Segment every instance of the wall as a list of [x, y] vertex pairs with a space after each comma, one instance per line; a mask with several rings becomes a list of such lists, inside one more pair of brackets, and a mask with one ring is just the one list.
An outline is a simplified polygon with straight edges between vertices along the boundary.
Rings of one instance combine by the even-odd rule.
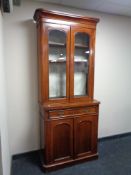
[[10, 173], [10, 166], [11, 158], [9, 150], [8, 136], [7, 121], [7, 109], [6, 94], [6, 90], [5, 73], [5, 62], [3, 50], [3, 24], [1, 12], [0, 10], [0, 175], [9, 175]]
[[32, 20], [33, 15], [36, 8], [43, 8], [57, 10], [90, 16], [100, 18], [100, 21], [97, 27], [96, 50], [95, 79], [95, 92], [94, 94], [95, 98], [101, 101], [100, 109], [99, 128], [99, 137], [102, 137], [127, 132], [131, 132], [131, 126], [130, 128], [131, 119], [130, 115], [131, 111], [131, 84], [130, 77], [131, 71], [130, 67], [131, 63], [131, 51], [130, 47], [131, 35], [131, 18], [121, 16], [117, 16], [94, 12], [59, 6], [55, 6], [43, 3], [23, 1], [21, 7], [15, 7], [13, 13], [9, 15], [7, 13], [4, 17], [5, 37], [6, 61], [7, 86], [9, 121], [9, 130], [11, 153], [14, 154], [34, 150], [39, 148], [39, 124], [38, 107], [37, 100], [38, 102], [37, 59], [36, 32], [35, 25]]

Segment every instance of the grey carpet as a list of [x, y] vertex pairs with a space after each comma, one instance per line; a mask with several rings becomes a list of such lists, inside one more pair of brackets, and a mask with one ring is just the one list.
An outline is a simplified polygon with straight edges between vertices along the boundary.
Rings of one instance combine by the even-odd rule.
[[[53, 172], [47, 173], [45, 174], [52, 175], [102, 175], [131, 175], [131, 134], [130, 136], [126, 136], [124, 137], [101, 141], [99, 143], [99, 159], [76, 165], [66, 168], [58, 170]], [[40, 169], [39, 162], [39, 157], [37, 153], [35, 153], [24, 157], [18, 158], [13, 160], [12, 165], [12, 175], [44, 175], [45, 173]]]

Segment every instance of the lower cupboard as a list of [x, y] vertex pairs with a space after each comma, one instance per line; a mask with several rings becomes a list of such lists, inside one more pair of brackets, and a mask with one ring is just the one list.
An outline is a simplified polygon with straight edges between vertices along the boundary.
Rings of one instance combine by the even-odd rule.
[[63, 164], [67, 164], [70, 162], [74, 163], [73, 162], [86, 159], [87, 160], [97, 156], [97, 140], [98, 120], [98, 115], [94, 114], [93, 115], [89, 114], [84, 114], [80, 115], [70, 116], [64, 118], [64, 117], [60, 119], [61, 118], [50, 119], [46, 121], [43, 120], [45, 127], [45, 149], [44, 162], [43, 166], [46, 166], [46, 169], [55, 167], [60, 166]]

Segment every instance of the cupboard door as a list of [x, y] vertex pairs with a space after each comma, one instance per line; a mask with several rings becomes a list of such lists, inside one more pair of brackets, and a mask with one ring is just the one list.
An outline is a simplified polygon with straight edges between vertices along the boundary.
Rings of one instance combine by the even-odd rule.
[[46, 92], [45, 90], [46, 101], [51, 100], [55, 101], [59, 100], [63, 101], [69, 98], [69, 62], [70, 34], [70, 27], [65, 25], [53, 24], [45, 23], [45, 36], [44, 41], [45, 39], [45, 45], [43, 45], [43, 49], [45, 53], [44, 58], [43, 56], [44, 62], [43, 66], [46, 68], [42, 70], [45, 71], [47, 71], [44, 77], [46, 77], [45, 84]]
[[70, 88], [71, 100], [75, 99], [76, 100], [78, 99], [79, 101], [86, 100], [93, 97], [93, 93], [94, 79], [93, 80], [94, 72], [94, 44], [95, 30], [86, 28], [74, 27], [72, 27], [71, 30], [71, 64], [72, 66], [70, 72], [71, 70], [70, 76], [71, 74], [70, 81]]
[[75, 119], [74, 123], [74, 127], [75, 143], [74, 148], [75, 146], [75, 156], [76, 158], [90, 155], [91, 154], [95, 154], [97, 151], [97, 118], [99, 118], [95, 115], [83, 115]]
[[[57, 120], [53, 120], [49, 122], [48, 133], [49, 140], [50, 146], [48, 149], [48, 153], [50, 154], [50, 160], [48, 160], [50, 163], [63, 161], [71, 159], [73, 159], [73, 119], [61, 119]], [[48, 154], [47, 156], [49, 156]]]

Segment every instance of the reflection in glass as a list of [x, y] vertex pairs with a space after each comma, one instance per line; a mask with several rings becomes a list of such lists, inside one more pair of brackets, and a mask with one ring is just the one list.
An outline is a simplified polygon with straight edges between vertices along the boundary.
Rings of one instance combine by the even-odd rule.
[[61, 98], [66, 96], [66, 43], [66, 33], [62, 31], [56, 30], [51, 30], [49, 33], [49, 44], [48, 42], [49, 48], [49, 84], [49, 98]]
[[75, 45], [74, 62], [74, 95], [77, 96], [87, 96], [88, 94], [88, 71], [89, 53], [90, 53], [89, 48], [89, 35], [85, 33], [77, 33], [75, 36]]

